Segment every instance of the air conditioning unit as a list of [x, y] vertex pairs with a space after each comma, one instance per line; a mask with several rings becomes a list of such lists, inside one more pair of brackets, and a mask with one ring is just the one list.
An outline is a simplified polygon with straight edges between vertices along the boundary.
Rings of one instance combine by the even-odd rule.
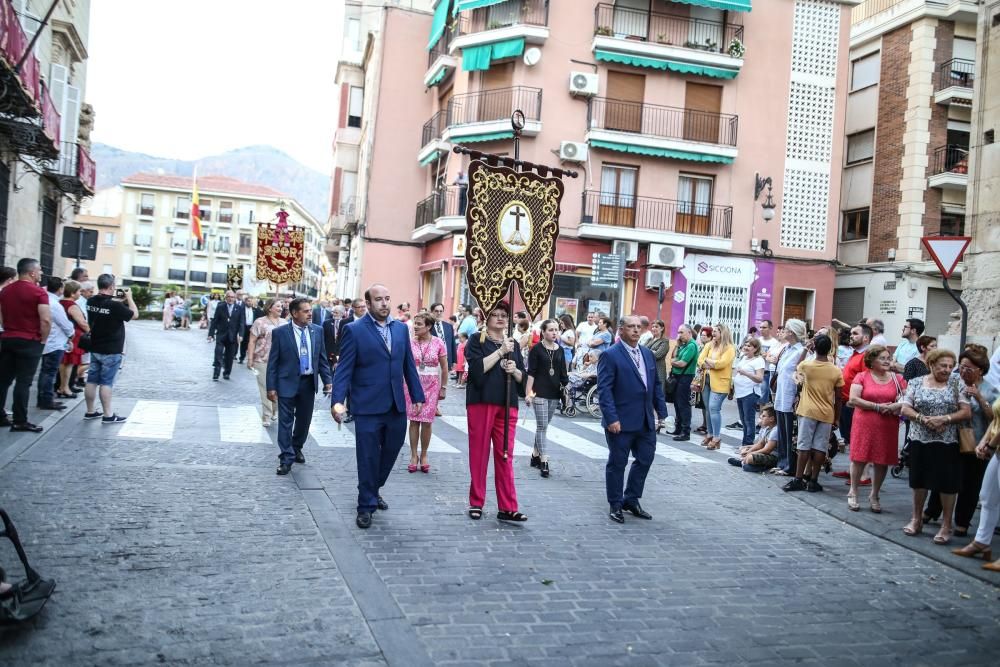
[[588, 96], [594, 96], [598, 94], [598, 76], [596, 73], [574, 72], [570, 72], [570, 78], [569, 87], [571, 95]]
[[684, 248], [679, 246], [675, 246], [654, 244], [650, 244], [648, 262], [651, 266], [678, 268], [683, 267], [684, 261]]
[[612, 243], [612, 254], [624, 254], [627, 262], [633, 262], [637, 260], [638, 254], [638, 242], [617, 240]]
[[564, 141], [560, 143], [559, 156], [560, 160], [575, 162], [586, 162], [588, 155], [588, 144], [581, 142]]
[[661, 283], [667, 287], [671, 287], [671, 271], [666, 269], [660, 269], [648, 268], [646, 272], [646, 277], [645, 286], [647, 290], [658, 290]]

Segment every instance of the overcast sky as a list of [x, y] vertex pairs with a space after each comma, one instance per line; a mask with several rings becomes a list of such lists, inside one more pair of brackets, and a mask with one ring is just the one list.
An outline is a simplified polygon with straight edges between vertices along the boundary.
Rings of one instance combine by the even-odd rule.
[[170, 158], [193, 159], [248, 145], [267, 144], [284, 151], [310, 167], [328, 173], [332, 162], [331, 143], [335, 122], [334, 76], [340, 47], [341, 1], [331, 0], [92, 0], [86, 99], [97, 111], [93, 140], [122, 148]]

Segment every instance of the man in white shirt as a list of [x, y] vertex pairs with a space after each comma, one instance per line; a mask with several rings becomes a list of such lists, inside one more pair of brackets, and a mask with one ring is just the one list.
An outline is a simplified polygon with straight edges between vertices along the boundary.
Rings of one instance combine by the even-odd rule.
[[652, 341], [653, 335], [650, 329], [650, 321], [648, 317], [644, 316], [640, 316], [641, 332], [639, 340], [639, 346], [646, 346], [651, 339]]
[[773, 334], [773, 322], [767, 318], [758, 322], [757, 327], [759, 334], [760, 352], [766, 363], [764, 377], [763, 381], [760, 385], [761, 394], [760, 403], [762, 405], [770, 402], [770, 379], [776, 368], [777, 352], [780, 346], [778, 341]]
[[905, 321], [901, 334], [902, 338], [893, 355], [892, 370], [898, 373], [902, 373], [906, 364], [919, 354], [916, 343], [917, 339], [923, 334], [924, 328], [924, 323], [921, 319], [915, 318], [910, 318]]
[[596, 318], [596, 313], [592, 311], [587, 313], [586, 321], [578, 324], [576, 330], [576, 343], [578, 348], [588, 349], [590, 340], [596, 331], [597, 327], [595, 320]]
[[880, 345], [886, 347], [889, 345], [884, 334], [885, 328], [884, 322], [881, 320], [873, 318], [868, 318], [865, 323], [872, 328], [874, 335], [871, 341], [870, 345]]
[[74, 327], [60, 302], [63, 283], [61, 278], [53, 276], [47, 279], [47, 292], [53, 325], [44, 346], [39, 373], [37, 397], [37, 408], [44, 410], [65, 410], [66, 404], [55, 401], [55, 384], [60, 364], [68, 342], [74, 334]]

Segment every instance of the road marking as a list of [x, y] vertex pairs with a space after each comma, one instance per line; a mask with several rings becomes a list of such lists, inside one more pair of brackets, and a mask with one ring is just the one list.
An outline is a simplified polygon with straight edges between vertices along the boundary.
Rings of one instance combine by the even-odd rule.
[[217, 406], [220, 441], [225, 442], [252, 443], [264, 443], [271, 444], [272, 440], [269, 434], [261, 425], [261, 417], [255, 405], [243, 405], [239, 406]]
[[[310, 433], [320, 447], [356, 448], [356, 437], [350, 429], [342, 427], [338, 429], [328, 410], [316, 410], [310, 426]], [[437, 435], [432, 433], [428, 452], [454, 454], [461, 453], [460, 450], [450, 445]], [[409, 447], [408, 432], [404, 442], [404, 448]]]
[[179, 404], [175, 401], [157, 401], [139, 400], [132, 409], [128, 416], [128, 421], [118, 430], [118, 436], [123, 437], [164, 440], [170, 440], [173, 436]]
[[[608, 449], [591, 441], [550, 424], [547, 430], [547, 439], [549, 444], [554, 444], [571, 450], [588, 458], [598, 460], [606, 460], [608, 456]], [[530, 430], [525, 433], [533, 438], [533, 434]], [[598, 424], [589, 424], [590, 427], [596, 426], [600, 428]], [[604, 429], [600, 429], [602, 434]]]
[[[713, 463], [710, 460], [692, 453], [682, 450], [658, 440], [656, 454], [668, 459], [679, 463], [690, 464]], [[577, 423], [582, 427], [597, 433], [604, 434], [604, 429], [601, 425], [592, 423]], [[662, 448], [661, 445], [667, 445]]]
[[[467, 437], [467, 419], [463, 416], [443, 416], [438, 418]], [[514, 454], [530, 456], [532, 452], [532, 447], [527, 446], [515, 440]]]

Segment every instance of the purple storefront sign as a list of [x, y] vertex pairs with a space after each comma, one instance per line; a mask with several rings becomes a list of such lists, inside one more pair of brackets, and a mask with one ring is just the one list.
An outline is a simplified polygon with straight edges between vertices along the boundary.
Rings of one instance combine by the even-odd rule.
[[774, 262], [757, 260], [756, 265], [756, 276], [750, 290], [750, 321], [749, 326], [756, 326], [759, 321], [772, 318], [774, 270]]
[[676, 331], [678, 326], [685, 323], [685, 315], [687, 286], [687, 280], [681, 269], [677, 269], [672, 272], [672, 295], [669, 326], [670, 338]]

